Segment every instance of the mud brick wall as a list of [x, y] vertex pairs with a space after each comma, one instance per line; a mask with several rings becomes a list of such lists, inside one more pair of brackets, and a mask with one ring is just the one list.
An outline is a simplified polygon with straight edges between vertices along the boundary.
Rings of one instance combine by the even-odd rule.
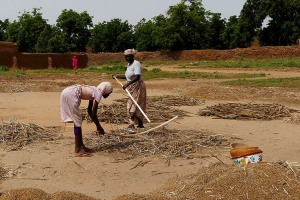
[[[79, 68], [95, 66], [113, 61], [120, 61], [126, 64], [123, 53], [122, 52], [118, 53], [67, 53], [63, 54], [45, 53], [19, 53], [16, 44], [7, 42], [0, 42], [0, 66], [7, 66], [8, 68], [35, 69], [46, 69], [50, 67], [55, 68], [61, 68], [72, 69], [72, 59], [73, 55], [78, 55], [78, 64]], [[225, 60], [248, 59], [282, 58], [295, 57], [300, 57], [300, 48], [299, 44], [294, 46], [270, 46], [262, 47], [256, 46], [248, 48], [239, 48], [228, 50], [215, 50], [211, 49], [201, 50], [168, 51], [142, 52], [138, 52], [135, 59], [142, 61], [161, 61], [184, 60], [188, 61], [209, 60]]]
[[72, 69], [72, 56], [77, 55], [78, 59], [78, 66], [79, 68], [83, 68], [87, 67], [88, 59], [87, 55], [86, 54], [64, 54], [44, 53], [35, 53], [37, 54], [29, 53], [20, 53], [18, 57], [18, 68], [23, 69], [48, 69], [51, 61], [51, 67], [54, 68], [59, 68]]
[[18, 55], [19, 54], [17, 45], [15, 43], [7, 42], [0, 42], [0, 66], [5, 66], [9, 68], [11, 68], [13, 65], [13, 57]]
[[63, 54], [55, 53], [21, 53], [18, 51], [18, 47], [15, 43], [9, 42], [0, 42], [0, 66], [5, 66], [9, 68], [28, 69], [40, 69], [57, 68], [61, 68], [72, 69], [72, 58], [75, 54], [78, 58], [78, 67], [83, 68], [87, 67], [88, 61], [87, 54], [83, 53], [67, 53]]
[[[166, 60], [164, 61], [181, 60], [193, 61], [202, 60], [224, 60], [249, 59], [254, 59], [277, 58], [300, 57], [300, 46], [268, 46], [264, 47], [239, 48], [230, 50], [215, 50], [211, 49], [203, 50], [197, 50], [171, 51], [142, 52], [138, 52], [135, 59], [142, 61], [146, 60], [151, 61]], [[126, 61], [124, 59], [123, 53], [102, 53], [94, 54], [88, 53], [88, 66], [94, 66], [98, 64], [102, 64], [112, 60]]]
[[182, 53], [179, 57], [180, 60], [233, 60], [246, 58], [247, 59], [256, 59], [277, 58], [300, 57], [300, 48], [297, 46], [276, 46], [278, 47], [272, 46], [267, 46], [265, 47], [240, 48], [229, 50], [205, 50], [197, 51], [199, 50], [183, 51]]

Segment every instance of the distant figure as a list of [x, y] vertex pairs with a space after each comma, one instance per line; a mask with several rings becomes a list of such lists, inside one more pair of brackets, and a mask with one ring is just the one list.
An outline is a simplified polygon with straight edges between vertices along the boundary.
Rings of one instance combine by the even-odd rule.
[[74, 55], [72, 59], [72, 66], [75, 72], [75, 74], [77, 74], [78, 64], [78, 59], [76, 55]]

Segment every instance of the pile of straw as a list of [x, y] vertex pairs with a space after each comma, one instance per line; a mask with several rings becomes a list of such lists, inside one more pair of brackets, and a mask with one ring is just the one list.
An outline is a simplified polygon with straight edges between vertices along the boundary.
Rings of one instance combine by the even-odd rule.
[[6, 150], [10, 151], [11, 150], [17, 150], [22, 148], [26, 145], [31, 143], [34, 141], [53, 141], [56, 136], [56, 134], [54, 134], [58, 131], [54, 128], [44, 128], [32, 123], [25, 123], [12, 119], [8, 122], [3, 122], [0, 126], [0, 142], [10, 148], [6, 148]]
[[210, 106], [204, 109], [199, 110], [198, 114], [201, 116], [215, 116], [219, 118], [228, 119], [240, 119], [263, 120], [271, 120], [282, 119], [286, 117], [290, 117], [292, 112], [298, 112], [297, 110], [291, 109], [279, 104], [258, 104], [250, 103], [246, 104], [236, 103], [223, 103], [225, 104], [221, 104]]
[[226, 165], [219, 163], [206, 168], [199, 169], [197, 172], [169, 180], [165, 186], [152, 193], [145, 195], [136, 194], [124, 195], [118, 197], [114, 200], [127, 200], [131, 199], [142, 200], [150, 200], [187, 199], [207, 200], [208, 199], [289, 199], [299, 199], [300, 195], [300, 189], [299, 174], [296, 174], [294, 170], [279, 163], [257, 163], [244, 166], [234, 165]]

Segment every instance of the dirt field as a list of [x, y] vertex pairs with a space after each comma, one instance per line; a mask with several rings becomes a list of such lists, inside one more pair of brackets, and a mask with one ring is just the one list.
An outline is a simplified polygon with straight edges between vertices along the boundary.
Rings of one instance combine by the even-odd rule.
[[[0, 162], [2, 178], [0, 189], [2, 193], [0, 199], [100, 199], [104, 200], [147, 199], [300, 199], [300, 187], [297, 166], [300, 161], [300, 139], [298, 110], [300, 110], [300, 91], [295, 89], [227, 87], [219, 86], [220, 80], [198, 79], [167, 79], [146, 81], [149, 99], [156, 97], [167, 97], [165, 102], [161, 101], [158, 108], [148, 109], [149, 116], [154, 122], [145, 124], [148, 129], [165, 121], [176, 115], [180, 116], [166, 127], [141, 137], [125, 138], [108, 135], [99, 138], [94, 135], [95, 128], [92, 123], [83, 122], [83, 133], [86, 144], [97, 149], [93, 157], [87, 158], [73, 157], [74, 140], [72, 126], [60, 123], [59, 100], [62, 89], [74, 83], [97, 85], [100, 81], [108, 81], [97, 74], [88, 73], [75, 75], [71, 73], [66, 75], [49, 75], [10, 77], [0, 77], [0, 116], [3, 124], [12, 121], [21, 123], [24, 130], [25, 124], [31, 123], [44, 128], [37, 133], [46, 135], [43, 139], [12, 142], [14, 138], [4, 139], [2, 129], [1, 158]], [[228, 119], [217, 116], [200, 116], [199, 111], [215, 105], [233, 103], [240, 105], [258, 104], [263, 105], [279, 105], [295, 111], [289, 116], [266, 120], [245, 118], [241, 119]], [[230, 155], [230, 144], [236, 142], [243, 143], [259, 147], [263, 152], [263, 163], [245, 168], [234, 165]], [[115, 80], [110, 80], [114, 86], [114, 92], [109, 98], [102, 101], [102, 106], [107, 106], [127, 96]], [[300, 71], [295, 70], [283, 71], [260, 71], [258, 73], [266, 73], [268, 77], [300, 77]], [[126, 127], [125, 123], [117, 124], [112, 123], [102, 123], [107, 133], [118, 131]], [[230, 73], [253, 73], [253, 70], [204, 69], [200, 71]], [[171, 66], [158, 66], [163, 70], [176, 70]], [[170, 114], [163, 118], [157, 119], [163, 116], [163, 110]], [[82, 108], [87, 107], [87, 102], [82, 101]], [[120, 112], [114, 118], [120, 118]], [[198, 101], [194, 104], [186, 103]], [[168, 108], [163, 107], [168, 103]]]

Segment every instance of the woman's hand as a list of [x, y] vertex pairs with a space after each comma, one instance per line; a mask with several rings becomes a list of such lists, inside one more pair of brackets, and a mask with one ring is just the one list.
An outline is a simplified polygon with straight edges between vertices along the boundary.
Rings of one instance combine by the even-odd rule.
[[125, 90], [128, 86], [128, 84], [125, 84], [122, 86], [123, 90]]

